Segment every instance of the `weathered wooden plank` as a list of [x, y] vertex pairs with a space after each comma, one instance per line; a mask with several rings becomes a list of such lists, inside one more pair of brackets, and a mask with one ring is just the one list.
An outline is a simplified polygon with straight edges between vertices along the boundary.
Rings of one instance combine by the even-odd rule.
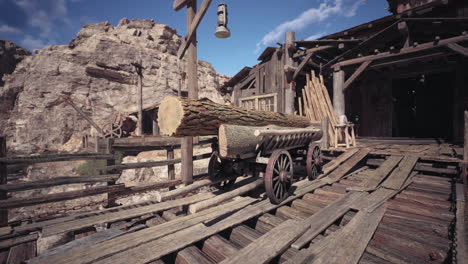
[[372, 213], [362, 212], [358, 212], [343, 229], [336, 231], [322, 240], [306, 249], [300, 251], [293, 260], [287, 263], [308, 263], [312, 261], [315, 263], [356, 263], [358, 262], [384, 214], [386, 209], [385, 206], [381, 206]]
[[229, 192], [224, 193], [210, 199], [206, 200], [196, 203], [189, 205], [188, 211], [192, 214], [212, 206], [217, 205], [223, 202], [253, 190], [260, 186], [264, 184], [263, 178], [260, 178], [252, 182], [252, 179], [246, 179], [244, 185]]
[[209, 238], [205, 240], [202, 247], [202, 251], [206, 253], [210, 258], [217, 262], [221, 262], [225, 259], [235, 255], [240, 250], [226, 239], [219, 235], [214, 235]]
[[300, 249], [322, 232], [329, 226], [334, 222], [345, 214], [350, 208], [353, 204], [362, 199], [367, 195], [363, 193], [348, 193], [348, 194], [327, 206], [321, 210], [317, 213], [308, 218], [306, 222], [308, 226], [307, 231], [292, 244], [291, 247], [296, 249]]
[[239, 251], [235, 256], [225, 260], [222, 263], [226, 264], [231, 263], [250, 263], [254, 264], [259, 263], [264, 263], [268, 262], [285, 250], [291, 243], [295, 239], [301, 234], [302, 227], [300, 226], [300, 222], [296, 220], [287, 220], [264, 235]]
[[330, 173], [326, 179], [326, 182], [330, 184], [339, 180], [363, 159], [365, 158], [370, 151], [370, 149], [366, 148], [362, 148], [364, 149], [361, 149], [348, 160], [335, 170]]
[[347, 188], [348, 190], [363, 191], [371, 191], [376, 189], [377, 187], [387, 176], [399, 163], [402, 159], [404, 157], [398, 156], [391, 156], [381, 164], [376, 170], [372, 171], [370, 175], [366, 178], [365, 182], [362, 185], [362, 187], [351, 187]]
[[0, 240], [0, 249], [8, 248], [13, 246], [28, 242], [37, 240], [38, 236], [38, 234], [36, 233], [32, 233], [34, 234], [31, 234], [23, 236], [10, 238], [8, 239]]
[[243, 199], [205, 210], [196, 214], [186, 216], [142, 230], [142, 231], [112, 239], [94, 246], [85, 247], [81, 249], [73, 249], [60, 257], [47, 259], [47, 262], [40, 262], [43, 263], [93, 263], [97, 260], [126, 250], [130, 248], [138, 246], [168, 235], [178, 231], [198, 224], [237, 210], [251, 203], [256, 200], [249, 198], [243, 198]]
[[14, 246], [9, 250], [8, 258], [6, 262], [7, 264], [11, 264], [24, 263], [28, 260], [36, 256], [36, 243], [35, 241], [32, 241]]
[[466, 48], [456, 43], [449, 43], [451, 44], [447, 44], [447, 47], [452, 50], [466, 57], [468, 57], [468, 48]]
[[135, 230], [133, 227], [130, 231], [125, 231], [118, 228], [111, 228], [106, 230], [99, 232], [93, 234], [82, 238], [77, 239], [60, 246], [51, 249], [43, 253], [39, 256], [28, 261], [28, 264], [35, 264], [48, 261], [48, 259], [54, 256], [59, 256], [65, 254], [70, 250], [74, 250], [97, 244], [111, 239], [120, 236], [129, 232], [134, 232]]
[[173, 5], [173, 9], [176, 11], [178, 11], [187, 5], [191, 0], [174, 0]]
[[332, 171], [335, 169], [341, 164], [347, 160], [359, 151], [357, 148], [353, 148], [355, 149], [350, 149], [340, 155], [336, 158], [331, 161], [324, 166], [323, 171], [324, 172], [323, 174], [318, 177], [321, 178], [322, 178], [326, 176]]
[[0, 230], [0, 237], [6, 235], [10, 234], [13, 230], [10, 226], [4, 226], [6, 227], [1, 227]]
[[385, 188], [396, 190], [399, 190], [405, 182], [408, 177], [416, 164], [417, 160], [418, 162], [418, 157], [414, 156], [405, 156], [398, 166], [391, 174], [382, 184], [381, 186]]
[[189, 246], [178, 252], [175, 259], [175, 264], [213, 264], [214, 262], [207, 257], [206, 254], [199, 249], [195, 246]]
[[366, 61], [361, 64], [351, 76], [347, 79], [343, 85], [343, 91], [347, 91], [345, 90], [353, 83], [355, 79], [359, 77], [362, 73], [372, 62], [372, 60], [368, 61]]
[[42, 155], [24, 156], [8, 157], [4, 157], [0, 158], [0, 163], [9, 164], [26, 164], [46, 162], [66, 161], [77, 160], [84, 160], [107, 159], [113, 159], [115, 156], [108, 154], [86, 153], [77, 153], [75, 154], [46, 154]]
[[191, 196], [172, 201], [144, 206], [115, 212], [111, 212], [106, 214], [87, 217], [57, 224], [52, 226], [46, 226], [42, 231], [43, 236], [48, 236], [76, 230], [98, 224], [111, 222], [128, 219], [133, 217], [137, 217], [145, 214], [158, 212], [172, 208], [193, 203], [214, 197], [214, 194], [210, 193], [203, 193]]
[[0, 201], [0, 208], [15, 208], [34, 205], [39, 204], [55, 202], [74, 199], [84, 197], [106, 193], [113, 193], [125, 190], [125, 186], [122, 184], [118, 185], [94, 187], [81, 190], [77, 191], [73, 191], [43, 195], [33, 197], [19, 198], [12, 198], [5, 200]]
[[233, 176], [235, 177], [231, 177], [224, 179], [219, 179], [215, 181], [208, 179], [197, 181], [187, 186], [186, 186], [176, 189], [170, 191], [162, 192], [158, 192], [155, 194], [156, 198], [157, 201], [160, 202], [168, 200], [184, 194], [187, 194], [199, 188], [206, 186], [213, 185], [225, 180], [231, 179], [235, 179], [237, 177]]
[[86, 183], [105, 182], [113, 180], [117, 180], [120, 175], [118, 174], [112, 174], [110, 175], [83, 176], [73, 177], [57, 177], [49, 179], [33, 181], [31, 182], [23, 182], [11, 184], [4, 185], [0, 185], [0, 191], [12, 192], [21, 191], [51, 187], [61, 185], [81, 183]]
[[[110, 166], [104, 168], [100, 170], [104, 172], [115, 171], [120, 171], [128, 169], [145, 168], [173, 165], [181, 162], [180, 158], [176, 159], [166, 160], [147, 162], [129, 163], [128, 163]], [[193, 160], [199, 160], [209, 158], [211, 157], [211, 153], [206, 153], [202, 154], [193, 156]]]

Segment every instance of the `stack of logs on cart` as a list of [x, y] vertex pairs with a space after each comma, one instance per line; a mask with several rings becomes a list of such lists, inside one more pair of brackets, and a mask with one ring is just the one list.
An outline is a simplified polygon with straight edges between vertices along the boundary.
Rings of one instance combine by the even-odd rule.
[[158, 123], [162, 134], [170, 136], [197, 136], [218, 135], [218, 142], [213, 145], [213, 151], [208, 170], [209, 176], [213, 180], [228, 176], [233, 178], [224, 182], [222, 186], [231, 186], [235, 181], [235, 176], [250, 174], [255, 176], [264, 175], [266, 192], [273, 203], [278, 204], [288, 197], [292, 185], [295, 180], [294, 167], [298, 164], [305, 166], [307, 170], [307, 175], [310, 180], [317, 178], [321, 170], [320, 148], [316, 142], [322, 137], [322, 131], [317, 124], [312, 124], [307, 117], [264, 111], [249, 110], [215, 103], [207, 99], [197, 100], [172, 96], [166, 98], [161, 102], [158, 113]]

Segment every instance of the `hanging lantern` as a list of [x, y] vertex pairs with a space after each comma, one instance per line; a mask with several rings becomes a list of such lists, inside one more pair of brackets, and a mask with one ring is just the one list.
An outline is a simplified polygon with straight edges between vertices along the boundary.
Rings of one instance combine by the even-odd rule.
[[227, 27], [228, 22], [227, 13], [227, 5], [223, 3], [222, 3], [218, 5], [217, 18], [217, 22], [218, 26], [215, 31], [215, 36], [219, 38], [227, 38], [231, 36], [230, 31]]

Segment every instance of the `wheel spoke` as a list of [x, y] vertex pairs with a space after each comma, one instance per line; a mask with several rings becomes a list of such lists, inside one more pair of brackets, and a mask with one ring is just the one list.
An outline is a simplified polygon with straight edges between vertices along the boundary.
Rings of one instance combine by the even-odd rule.
[[274, 172], [277, 173], [278, 176], [280, 173], [277, 169], [274, 169]]

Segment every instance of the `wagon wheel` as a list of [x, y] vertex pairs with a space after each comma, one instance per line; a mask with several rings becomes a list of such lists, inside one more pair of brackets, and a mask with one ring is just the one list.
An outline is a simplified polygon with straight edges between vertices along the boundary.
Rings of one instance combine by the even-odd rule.
[[123, 133], [122, 130], [121, 125], [119, 126], [114, 126], [114, 124], [113, 123], [109, 123], [107, 124], [106, 124], [102, 127], [103, 135], [106, 138], [121, 138]]
[[307, 175], [309, 180], [313, 180], [316, 179], [321, 172], [322, 166], [321, 152], [320, 147], [316, 144], [312, 144], [312, 142], [309, 146], [307, 153], [306, 164]]
[[284, 150], [275, 150], [269, 159], [266, 170], [265, 175], [265, 186], [266, 192], [270, 200], [274, 204], [278, 204], [280, 203], [289, 196], [289, 191], [292, 184], [293, 174], [293, 161], [291, 156], [288, 151]]
[[[232, 168], [232, 162], [228, 160], [224, 160], [220, 158], [218, 151], [213, 151], [208, 166], [208, 175], [210, 180], [215, 181], [227, 177], [234, 175]], [[236, 179], [231, 179], [229, 180], [222, 181], [214, 186], [220, 189], [229, 189], [235, 183]]]

